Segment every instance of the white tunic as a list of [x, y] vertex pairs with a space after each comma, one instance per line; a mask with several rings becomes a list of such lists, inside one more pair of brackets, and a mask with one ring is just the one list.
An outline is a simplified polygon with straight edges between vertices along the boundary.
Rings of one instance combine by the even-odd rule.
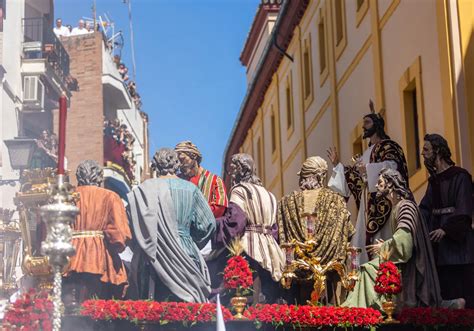
[[245, 213], [248, 219], [246, 230], [241, 240], [245, 253], [261, 265], [261, 267], [269, 271], [275, 281], [280, 281], [286, 262], [286, 258], [284, 253], [271, 233], [271, 229], [276, 223], [277, 202], [274, 195], [262, 186], [248, 183], [242, 183], [232, 189], [230, 201], [238, 205]]
[[[397, 169], [397, 165], [396, 162], [390, 160], [376, 163], [370, 163], [370, 158], [374, 145], [373, 145], [366, 149], [361, 158], [361, 162], [366, 165], [366, 169], [367, 175], [364, 179], [366, 185], [361, 195], [360, 207], [358, 213], [356, 224], [356, 231], [351, 241], [352, 246], [361, 248], [360, 263], [362, 264], [369, 261], [368, 256], [365, 248], [366, 244], [366, 232], [367, 214], [366, 212], [369, 193], [377, 191], [376, 186], [380, 171], [385, 168]], [[329, 187], [344, 196], [349, 197], [349, 192], [348, 185], [344, 175], [344, 166], [340, 163], [333, 169], [333, 173], [328, 184]], [[391, 226], [387, 223], [373, 236], [373, 240], [380, 239], [386, 240], [392, 237], [393, 233]]]

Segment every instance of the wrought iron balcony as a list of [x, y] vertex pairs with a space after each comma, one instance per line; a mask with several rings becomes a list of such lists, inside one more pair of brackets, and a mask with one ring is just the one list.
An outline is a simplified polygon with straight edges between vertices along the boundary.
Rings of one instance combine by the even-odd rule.
[[65, 80], [69, 75], [69, 65], [70, 61], [69, 56], [58, 37], [54, 34], [53, 29], [46, 19], [42, 17], [35, 17], [31, 18], [23, 18], [22, 24], [24, 37], [23, 51], [25, 59], [46, 59], [58, 76]]

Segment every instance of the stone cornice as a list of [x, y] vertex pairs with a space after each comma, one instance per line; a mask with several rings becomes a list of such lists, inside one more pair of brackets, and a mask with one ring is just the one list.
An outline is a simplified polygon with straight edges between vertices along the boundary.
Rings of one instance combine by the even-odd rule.
[[248, 66], [252, 53], [255, 48], [263, 27], [267, 21], [268, 14], [273, 13], [277, 13], [280, 9], [280, 3], [269, 3], [267, 4], [261, 4], [258, 10], [253, 22], [249, 33], [239, 59], [244, 66]]
[[[239, 151], [239, 148], [243, 143], [248, 131], [256, 117], [258, 109], [263, 102], [267, 90], [277, 69], [283, 58], [283, 54], [274, 46], [274, 41], [282, 48], [286, 50], [293, 36], [295, 28], [301, 20], [308, 6], [310, 0], [292, 0], [285, 2], [282, 8], [263, 55], [257, 67], [255, 76], [250, 84], [235, 123], [225, 151], [223, 169], [227, 169], [226, 168], [231, 156]], [[223, 172], [227, 183], [228, 179], [224, 170]]]

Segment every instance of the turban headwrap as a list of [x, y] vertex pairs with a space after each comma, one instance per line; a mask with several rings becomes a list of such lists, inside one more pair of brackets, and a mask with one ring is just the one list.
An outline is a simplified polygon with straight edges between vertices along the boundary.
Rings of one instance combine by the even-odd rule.
[[196, 146], [190, 141], [185, 141], [178, 143], [175, 148], [175, 150], [177, 153], [181, 152], [194, 154], [195, 155], [200, 159], [202, 158], [202, 156], [200, 152]]
[[299, 176], [306, 178], [318, 175], [322, 177], [327, 173], [328, 167], [327, 163], [325, 160], [318, 156], [314, 156], [307, 158], [303, 164], [301, 170], [296, 174]]

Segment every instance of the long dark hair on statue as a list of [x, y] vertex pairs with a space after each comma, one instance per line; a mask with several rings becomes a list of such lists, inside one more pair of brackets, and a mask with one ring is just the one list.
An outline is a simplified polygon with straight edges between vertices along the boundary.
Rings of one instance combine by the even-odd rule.
[[258, 185], [263, 185], [260, 179], [256, 173], [256, 169], [253, 158], [249, 155], [244, 153], [240, 153], [232, 155], [231, 160], [231, 174], [233, 181], [233, 185], [241, 183], [250, 183]]
[[451, 155], [452, 155], [448, 144], [445, 138], [438, 134], [427, 134], [424, 136], [424, 140], [430, 143], [435, 153], [440, 156], [441, 159], [448, 163], [449, 166], [455, 165], [455, 162], [451, 159]]
[[399, 171], [393, 169], [385, 168], [380, 171], [380, 175], [384, 178], [387, 183], [388, 187], [394, 191], [398, 195], [406, 199], [410, 200], [414, 200], [413, 194], [408, 187], [407, 183], [400, 173]]
[[386, 133], [384, 128], [385, 124], [383, 117], [379, 114], [373, 113], [372, 113], [365, 115], [364, 118], [370, 118], [372, 121], [376, 132], [379, 138], [383, 140], [390, 139], [390, 136]]
[[177, 153], [173, 149], [167, 148], [160, 148], [154, 155], [152, 162], [152, 169], [156, 172], [158, 176], [175, 175], [178, 170], [180, 165]]
[[84, 186], [88, 185], [95, 186], [100, 186], [103, 181], [103, 168], [99, 164], [99, 163], [93, 160], [85, 160], [80, 163], [77, 168], [76, 173], [76, 178], [79, 186]]

